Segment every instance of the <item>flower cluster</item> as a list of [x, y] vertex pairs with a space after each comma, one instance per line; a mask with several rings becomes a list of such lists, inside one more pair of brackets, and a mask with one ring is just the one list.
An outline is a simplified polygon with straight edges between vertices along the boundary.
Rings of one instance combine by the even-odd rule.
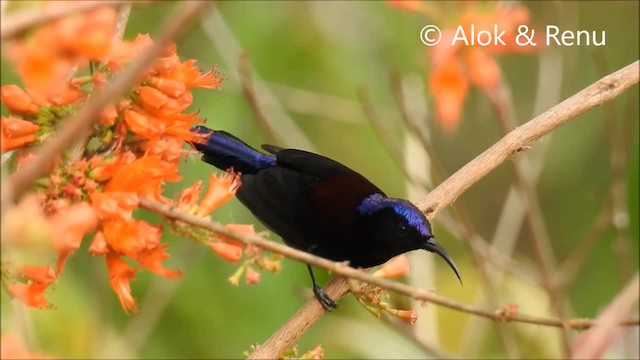
[[[467, 96], [470, 84], [475, 85], [485, 93], [497, 90], [501, 80], [500, 67], [493, 56], [501, 54], [528, 53], [539, 51], [542, 47], [542, 42], [535, 40], [539, 46], [520, 46], [515, 42], [518, 26], [529, 24], [530, 16], [526, 7], [511, 3], [474, 1], [451, 3], [440, 3], [409, 0], [387, 0], [391, 6], [418, 13], [430, 18], [430, 23], [437, 25], [442, 31], [442, 37], [437, 44], [429, 48], [430, 71], [429, 76], [429, 89], [435, 100], [437, 120], [446, 132], [455, 132], [458, 128], [464, 102]], [[505, 44], [471, 45], [467, 46], [461, 41], [452, 42], [459, 27], [467, 34], [478, 34], [482, 31], [494, 32], [494, 26], [505, 32], [501, 38]]]
[[[174, 44], [170, 44], [146, 71], [137, 84], [120, 99], [103, 110], [92, 129], [89, 139], [78, 151], [63, 154], [57, 158], [52, 171], [38, 181], [32, 192], [6, 215], [2, 233], [3, 244], [16, 248], [35, 246], [48, 250], [57, 260], [57, 266], [33, 265], [33, 260], [2, 258], [2, 284], [9, 293], [30, 307], [50, 308], [44, 292], [61, 275], [68, 257], [79, 248], [84, 237], [92, 236], [87, 252], [106, 261], [110, 283], [126, 312], [135, 311], [137, 306], [129, 288], [139, 268], [132, 267], [131, 262], [138, 263], [141, 267], [166, 278], [178, 278], [182, 272], [162, 265], [167, 258], [166, 243], [161, 243], [163, 227], [133, 217], [141, 196], [173, 205], [199, 216], [208, 216], [218, 206], [232, 197], [240, 184], [237, 175], [211, 176], [206, 194], [199, 200], [201, 181], [182, 192], [176, 201], [162, 196], [164, 183], [179, 180], [178, 163], [192, 151], [183, 149], [183, 142], [195, 140], [190, 128], [203, 121], [194, 113], [185, 112], [193, 100], [191, 88], [217, 89], [222, 81], [216, 68], [203, 74], [194, 60], [180, 61]], [[34, 158], [33, 147], [52, 136], [59, 125], [75, 114], [91, 93], [102, 88], [109, 80], [154, 42], [148, 35], [138, 35], [133, 41], [122, 41], [115, 36], [116, 14], [113, 8], [105, 6], [89, 12], [76, 14], [51, 22], [7, 44], [7, 54], [15, 66], [25, 86], [5, 85], [0, 88], [1, 101], [11, 115], [1, 117], [2, 153], [13, 151], [7, 164], [10, 171], [17, 171]], [[219, 238], [208, 245], [226, 260], [236, 262], [242, 255], [243, 248], [232, 242]], [[259, 274], [247, 265], [247, 282], [258, 282]], [[229, 225], [236, 230], [254, 232], [249, 225]], [[253, 262], [260, 263], [268, 260], [255, 256]], [[278, 267], [267, 263], [263, 268]], [[57, 6], [54, 1], [45, 6]]]
[[[389, 301], [389, 296], [388, 291], [382, 288], [368, 284], [361, 286], [350, 283], [350, 288], [359, 303], [367, 310], [377, 317], [380, 317], [381, 312], [385, 312], [402, 320], [410, 324], [414, 324], [417, 320], [418, 316], [416, 310], [402, 310], [393, 308]], [[410, 271], [410, 263], [408, 259], [405, 255], [400, 255], [393, 258], [384, 264], [377, 270], [373, 274], [373, 276], [388, 278], [404, 276]]]

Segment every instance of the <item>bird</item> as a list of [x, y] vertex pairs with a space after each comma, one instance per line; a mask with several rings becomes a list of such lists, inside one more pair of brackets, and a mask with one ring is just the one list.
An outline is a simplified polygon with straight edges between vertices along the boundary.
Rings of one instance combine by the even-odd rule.
[[[204, 126], [197, 126], [191, 129], [197, 137], [188, 143], [200, 153], [203, 161], [219, 169], [238, 173], [242, 182], [235, 196], [264, 226], [281, 237], [286, 244], [294, 248], [334, 261], [347, 261], [350, 266], [356, 268], [368, 268], [382, 264], [396, 256], [414, 250], [422, 249], [439, 254], [451, 268], [462, 283], [458, 269], [450, 256], [434, 238], [431, 225], [423, 213], [409, 201], [390, 197], [361, 174], [334, 160], [311, 152], [265, 144], [260, 146], [266, 153], [257, 150], [230, 133], [220, 130], [212, 130]], [[337, 305], [323, 290], [316, 280], [311, 266], [307, 265], [315, 297], [326, 310], [335, 309]]]

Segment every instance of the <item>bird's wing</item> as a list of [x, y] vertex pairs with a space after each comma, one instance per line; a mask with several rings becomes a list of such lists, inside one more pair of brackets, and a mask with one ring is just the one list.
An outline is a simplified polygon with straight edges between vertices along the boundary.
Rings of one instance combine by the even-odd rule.
[[274, 145], [266, 144], [264, 144], [260, 147], [264, 150], [270, 153], [275, 155], [279, 153], [280, 151], [284, 150], [284, 148]]
[[311, 240], [309, 232], [312, 227], [310, 223], [314, 216], [312, 212], [311, 199], [317, 179], [291, 169], [276, 166], [261, 170], [256, 174], [243, 176], [241, 185], [236, 194], [237, 198], [269, 229], [278, 234], [290, 245], [302, 250], [308, 250]]
[[335, 176], [349, 175], [359, 177], [363, 184], [372, 187], [379, 191], [381, 191], [362, 175], [342, 164], [329, 158], [313, 153], [301, 150], [291, 149], [285, 149], [277, 153], [277, 162], [279, 166], [287, 167], [306, 174], [317, 177], [321, 180], [327, 180]]

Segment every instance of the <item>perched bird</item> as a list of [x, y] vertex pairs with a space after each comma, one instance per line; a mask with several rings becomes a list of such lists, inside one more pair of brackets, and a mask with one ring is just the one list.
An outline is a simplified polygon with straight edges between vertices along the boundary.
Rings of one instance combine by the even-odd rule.
[[[335, 261], [349, 261], [350, 266], [366, 268], [382, 264], [395, 256], [412, 250], [421, 249], [437, 253], [446, 261], [460, 279], [458, 269], [443, 247], [435, 241], [430, 224], [422, 212], [408, 201], [387, 197], [385, 193], [357, 172], [335, 161], [320, 155], [296, 149], [285, 149], [271, 145], [261, 145], [269, 154], [260, 152], [229, 133], [198, 126], [191, 130], [201, 134], [201, 139], [190, 144], [203, 154], [202, 160], [222, 170], [232, 170], [241, 174], [242, 184], [235, 195], [267, 228], [281, 236], [286, 244], [300, 250]], [[336, 303], [325, 294], [315, 279], [312, 268], [308, 265], [315, 296], [327, 311], [336, 307]]]

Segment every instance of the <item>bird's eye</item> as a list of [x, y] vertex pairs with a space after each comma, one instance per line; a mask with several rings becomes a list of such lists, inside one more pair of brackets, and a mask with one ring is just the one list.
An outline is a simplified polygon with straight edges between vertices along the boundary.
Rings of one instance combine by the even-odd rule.
[[404, 224], [399, 224], [397, 227], [397, 233], [399, 236], [403, 236], [407, 235], [408, 231], [408, 227]]

